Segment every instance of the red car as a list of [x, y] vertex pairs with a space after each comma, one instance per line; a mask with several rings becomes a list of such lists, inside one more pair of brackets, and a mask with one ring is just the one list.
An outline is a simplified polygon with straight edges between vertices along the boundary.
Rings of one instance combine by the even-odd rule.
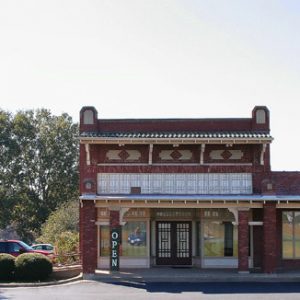
[[39, 253], [49, 257], [51, 259], [52, 259], [52, 255], [49, 252], [41, 250], [35, 250], [25, 243], [21, 241], [17, 240], [0, 240], [0, 253], [7, 253], [12, 255], [16, 257], [17, 256], [24, 253]]

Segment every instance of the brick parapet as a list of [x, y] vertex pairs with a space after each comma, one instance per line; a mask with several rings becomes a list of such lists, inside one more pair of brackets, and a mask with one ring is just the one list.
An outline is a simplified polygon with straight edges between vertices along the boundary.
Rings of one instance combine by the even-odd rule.
[[182, 131], [217, 131], [231, 131], [248, 131], [252, 130], [252, 118], [243, 118], [239, 119], [235, 118], [230, 118], [226, 119], [105, 119], [98, 119], [98, 127], [104, 132], [112, 132], [117, 131], [124, 132], [122, 131], [131, 132], [139, 132], [156, 131], [160, 132], [163, 131], [167, 132]]

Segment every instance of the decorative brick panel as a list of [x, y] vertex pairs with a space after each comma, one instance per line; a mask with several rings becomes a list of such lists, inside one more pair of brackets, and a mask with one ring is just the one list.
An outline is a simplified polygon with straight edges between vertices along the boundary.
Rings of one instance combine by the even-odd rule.
[[264, 203], [263, 230], [263, 238], [264, 242], [263, 253], [263, 273], [272, 273], [276, 271], [277, 263], [277, 240], [276, 215], [276, 203]]
[[232, 164], [235, 163], [239, 164], [244, 163], [254, 163], [254, 152], [257, 146], [255, 145], [232, 145], [231, 147], [227, 147], [224, 145], [206, 145], [204, 156], [204, 163], [228, 163]]
[[238, 268], [239, 272], [248, 272], [249, 270], [248, 260], [249, 248], [249, 228], [248, 224], [249, 220], [249, 210], [239, 210], [238, 213], [238, 223], [239, 221], [238, 230]]
[[93, 145], [95, 150], [93, 154], [93, 159], [98, 163], [102, 164], [107, 163], [111, 164], [114, 163], [118, 164], [119, 163], [148, 163], [149, 153], [149, 145], [129, 145], [121, 146], [113, 144], [108, 144], [106, 145]]
[[80, 241], [82, 257], [82, 261], [83, 273], [90, 274], [94, 273], [97, 266], [97, 227], [95, 223], [97, 216], [97, 211], [95, 207], [94, 202], [90, 201], [83, 201], [83, 207], [80, 208]]

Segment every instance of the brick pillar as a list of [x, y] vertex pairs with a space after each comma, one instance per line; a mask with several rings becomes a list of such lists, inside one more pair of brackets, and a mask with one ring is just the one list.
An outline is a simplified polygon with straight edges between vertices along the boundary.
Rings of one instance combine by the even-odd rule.
[[118, 227], [120, 224], [120, 213], [119, 209], [117, 210], [110, 210], [110, 225], [111, 229], [113, 227]]
[[276, 228], [276, 203], [264, 203], [263, 230], [263, 273], [272, 273], [276, 271], [276, 259], [277, 250], [276, 243], [277, 239]]
[[249, 218], [249, 209], [247, 208], [245, 209], [239, 209], [238, 212], [238, 269], [239, 273], [248, 273], [249, 271], [248, 254], [249, 256], [249, 224], [248, 226]]
[[96, 216], [97, 209], [96, 211], [95, 205], [93, 201], [83, 201], [83, 205], [80, 209], [80, 241], [82, 257], [82, 266], [84, 274], [93, 274], [97, 266], [97, 227], [95, 224], [97, 214]]

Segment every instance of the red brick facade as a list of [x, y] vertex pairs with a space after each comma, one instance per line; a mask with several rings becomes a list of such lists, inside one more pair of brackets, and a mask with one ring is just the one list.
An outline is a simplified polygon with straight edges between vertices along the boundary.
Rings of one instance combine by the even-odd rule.
[[80, 209], [80, 219], [81, 249], [82, 257], [83, 273], [93, 273], [97, 267], [97, 228], [95, 224], [96, 218], [96, 209], [93, 202], [83, 201], [82, 206]]
[[249, 220], [249, 210], [247, 209], [245, 210], [239, 210], [238, 213], [238, 268], [239, 272], [248, 272], [249, 270], [248, 256], [249, 252], [249, 228], [248, 224]]
[[276, 207], [275, 203], [267, 203], [264, 204], [263, 231], [263, 241], [264, 239], [263, 248], [263, 271], [266, 273], [272, 273], [276, 271], [277, 263], [277, 238], [278, 240], [277, 233], [277, 228], [276, 223], [277, 225], [276, 214]]
[[[99, 175], [106, 174], [207, 174], [251, 174], [251, 184], [252, 192], [246, 194], [249, 200], [238, 201], [245, 196], [235, 192], [231, 195], [218, 195], [219, 200], [210, 200], [209, 195], [192, 195], [187, 192], [186, 199], [177, 206], [172, 197], [177, 195], [165, 195], [171, 208], [181, 209], [188, 208], [197, 210], [196, 215], [200, 215], [199, 210], [213, 207], [227, 209], [227, 202], [231, 211], [236, 211], [234, 224], [237, 228], [238, 243], [237, 265], [232, 264], [241, 272], [247, 272], [253, 268], [261, 270], [266, 273], [272, 273], [281, 269], [300, 268], [300, 259], [283, 259], [282, 211], [300, 210], [300, 172], [272, 172], [270, 161], [270, 144], [273, 140], [269, 135], [270, 116], [267, 107], [254, 107], [251, 118], [211, 119], [108, 119], [110, 120], [98, 119], [98, 114], [94, 107], [83, 107], [80, 114], [80, 196], [81, 200], [80, 217], [80, 240], [84, 273], [93, 273], [99, 266], [99, 247], [101, 238], [98, 231], [99, 226], [121, 227], [122, 219], [121, 209], [129, 209], [135, 202], [130, 200], [130, 194], [141, 194], [145, 199], [142, 205], [150, 210], [150, 217], [158, 207], [169, 208], [161, 202], [157, 193], [145, 192], [138, 186], [132, 186], [128, 193], [120, 196], [117, 192], [107, 195], [99, 194]], [[109, 217], [97, 217], [98, 207], [106, 207], [109, 212]], [[151, 244], [157, 237], [153, 224], [149, 234]], [[156, 199], [152, 208], [147, 201], [147, 197]], [[149, 262], [151, 252], [155, 252], [153, 247], [149, 245]], [[202, 251], [195, 250], [198, 245], [193, 245], [193, 253]], [[202, 219], [194, 220], [194, 227]], [[202, 138], [195, 138], [199, 133]], [[224, 262], [228, 258], [224, 256]]]

